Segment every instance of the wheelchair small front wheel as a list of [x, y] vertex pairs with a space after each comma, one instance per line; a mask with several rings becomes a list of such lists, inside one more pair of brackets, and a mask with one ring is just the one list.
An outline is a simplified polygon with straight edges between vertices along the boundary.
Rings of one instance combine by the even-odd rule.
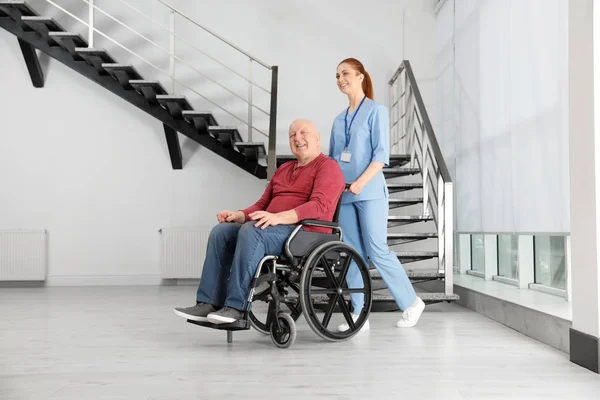
[[286, 313], [280, 312], [277, 317], [279, 323], [280, 329], [278, 329], [277, 325], [274, 321], [271, 325], [270, 330], [271, 338], [273, 342], [277, 347], [282, 348], [287, 348], [291, 346], [294, 342], [297, 334], [296, 327], [294, 320], [290, 315]]
[[[250, 310], [248, 314], [248, 318], [251, 326], [259, 332], [266, 335], [270, 335], [270, 329], [267, 322], [267, 316], [270, 311], [264, 311], [261, 309], [254, 313], [255, 310]], [[295, 322], [302, 314], [299, 297], [284, 297], [282, 303], [289, 309], [289, 313]], [[264, 302], [268, 307], [272, 301], [272, 300], [268, 294], [270, 287], [264, 290], [253, 299], [253, 303], [260, 301]], [[291, 289], [298, 294], [299, 290], [296, 285], [288, 282]]]

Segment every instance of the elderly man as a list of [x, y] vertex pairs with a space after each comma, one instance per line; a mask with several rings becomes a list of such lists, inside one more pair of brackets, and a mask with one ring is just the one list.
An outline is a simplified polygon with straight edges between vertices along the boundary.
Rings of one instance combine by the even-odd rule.
[[[175, 314], [190, 320], [211, 322], [216, 324], [231, 323], [241, 318], [247, 306], [250, 284], [260, 261], [266, 254], [281, 255], [285, 242], [299, 220], [308, 219], [332, 220], [338, 200], [345, 187], [344, 177], [337, 163], [320, 152], [320, 135], [311, 121], [296, 120], [291, 125], [289, 131], [290, 148], [297, 160], [284, 163], [275, 173], [262, 196], [255, 204], [241, 211], [222, 211], [217, 216], [219, 224], [213, 228], [210, 235], [200, 284], [196, 296], [197, 304], [191, 307], [174, 309]], [[305, 227], [306, 230], [318, 231], [323, 228]]]

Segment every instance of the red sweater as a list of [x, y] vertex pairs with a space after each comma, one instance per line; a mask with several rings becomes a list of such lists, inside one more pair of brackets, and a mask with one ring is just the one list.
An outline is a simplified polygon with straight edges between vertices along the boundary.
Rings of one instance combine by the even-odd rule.
[[[305, 166], [298, 166], [298, 161], [290, 161], [278, 168], [260, 199], [253, 205], [243, 210], [247, 221], [251, 221], [249, 214], [258, 210], [276, 213], [294, 209], [299, 221], [305, 219], [315, 219], [327, 221], [332, 221], [339, 198], [345, 187], [345, 182], [343, 174], [337, 162], [321, 153], [318, 157]], [[330, 229], [305, 226], [306, 231], [330, 232]]]

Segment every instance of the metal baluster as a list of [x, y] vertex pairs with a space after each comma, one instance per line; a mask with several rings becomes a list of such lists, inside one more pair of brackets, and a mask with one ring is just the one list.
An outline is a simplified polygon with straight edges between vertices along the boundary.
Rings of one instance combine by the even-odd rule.
[[397, 103], [395, 108], [397, 121], [396, 126], [394, 142], [395, 142], [397, 146], [397, 150], [396, 154], [402, 154], [401, 131], [402, 123], [401, 125], [402, 112], [401, 103], [404, 99], [401, 99], [401, 80], [397, 78], [394, 84], [394, 88], [396, 92], [396, 101]]
[[443, 227], [444, 231], [444, 244], [445, 248], [444, 255], [445, 261], [444, 265], [445, 273], [445, 294], [449, 295], [453, 293], [453, 216], [453, 184], [449, 182], [444, 184], [444, 223]]
[[406, 90], [406, 86], [400, 75], [398, 79], [398, 84], [400, 93], [403, 94], [402, 99], [399, 105], [399, 118], [404, 118], [403, 123], [399, 125], [399, 140], [401, 141], [400, 152], [403, 154], [408, 154], [408, 145], [407, 141], [408, 139], [406, 135], [405, 125], [406, 121], [406, 115], [402, 116], [406, 111], [406, 101], [407, 95]]
[[389, 99], [390, 105], [389, 120], [390, 132], [389, 136], [390, 144], [390, 154], [393, 154], [394, 138], [394, 133], [395, 125], [394, 127], [395, 119], [394, 117], [395, 113], [394, 98], [393, 89], [393, 85], [392, 83], [389, 87]]
[[170, 59], [170, 72], [172, 79], [172, 93], [175, 94], [175, 36], [175, 12], [171, 10], [170, 21], [170, 33], [171, 31], [170, 40], [170, 54], [171, 52]]
[[249, 79], [248, 88], [248, 142], [252, 142], [252, 137], [253, 121], [252, 123], [253, 105], [252, 103], [253, 99], [253, 93], [252, 74], [252, 65], [253, 61], [250, 57], [249, 62], [249, 68], [248, 81]]
[[[422, 167], [423, 189], [423, 216], [426, 217], [429, 215], [428, 207], [429, 191], [429, 183], [428, 179], [429, 171], [429, 160], [427, 148], [428, 142], [426, 135], [422, 135], [422, 164], [421, 162]], [[422, 132], [422, 126], [421, 129]]]
[[88, 46], [89, 48], [93, 48], [94, 44], [94, 11], [95, 11], [94, 6], [94, 0], [89, 0], [88, 19]]
[[445, 217], [444, 207], [445, 203], [444, 190], [444, 183], [440, 173], [438, 171], [437, 175], [438, 201], [437, 207], [438, 207], [437, 223], [438, 245], [438, 273], [444, 273], [444, 270], [446, 261], [444, 255], [445, 245], [444, 247], [445, 239], [445, 231], [444, 227]]

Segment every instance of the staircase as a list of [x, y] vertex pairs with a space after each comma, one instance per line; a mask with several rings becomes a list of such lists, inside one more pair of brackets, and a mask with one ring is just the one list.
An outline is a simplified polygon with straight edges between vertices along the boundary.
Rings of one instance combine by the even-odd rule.
[[[17, 37], [33, 85], [41, 89], [44, 85], [44, 74], [36, 53], [37, 49], [86, 77], [162, 122], [173, 170], [183, 168], [182, 155], [178, 137], [179, 132], [260, 179], [270, 179], [276, 168], [292, 156], [276, 156], [276, 134], [278, 67], [265, 64], [189, 18], [161, 0], [155, 0], [167, 7], [173, 15], [185, 19], [248, 58], [250, 69], [247, 78], [223, 64], [224, 68], [243, 78], [248, 83], [248, 95], [242, 99], [248, 106], [247, 118], [241, 118], [177, 79], [174, 68], [167, 72], [160, 69], [94, 26], [94, 12], [100, 12], [139, 36], [143, 36], [95, 5], [93, 0], [81, 0], [89, 6], [89, 20], [85, 21], [50, 0], [45, 1], [60, 12], [88, 27], [87, 41], [81, 33], [67, 31], [53, 18], [39, 15], [26, 1], [0, 0], [0, 26]], [[412, 282], [444, 281], [444, 292], [419, 294], [426, 303], [457, 300], [458, 296], [452, 293], [453, 215], [451, 180], [428, 117], [409, 62], [404, 61], [390, 80], [391, 128], [390, 144], [392, 151], [390, 165], [384, 171], [390, 193], [388, 227], [388, 243], [404, 266]], [[144, 78], [135, 65], [119, 63], [106, 49], [93, 47], [94, 37], [99, 35], [142, 61], [137, 66], [151, 66], [166, 75], [166, 80], [209, 102], [215, 110], [227, 113], [243, 128], [219, 125], [213, 111], [196, 111], [189, 98], [168, 91], [160, 80]], [[398, 309], [376, 270], [371, 264], [375, 292], [373, 311], [391, 311]], [[270, 88], [263, 88], [252, 79], [252, 66], [267, 70], [270, 75]], [[256, 89], [269, 94], [268, 112], [253, 102], [253, 93]], [[253, 114], [259, 111], [268, 117], [268, 135], [253, 124]], [[173, 38], [168, 54], [172, 66], [175, 61], [184, 62], [174, 53], [175, 38], [189, 44], [176, 35], [173, 24], [168, 32]], [[122, 0], [118, 1], [161, 29], [165, 29], [141, 11]], [[263, 135], [268, 143], [268, 152], [263, 141], [252, 141], [255, 132]]]
[[[238, 127], [219, 125], [212, 111], [196, 111], [186, 97], [169, 93], [159, 80], [144, 80], [134, 65], [118, 63], [106, 49], [91, 47], [88, 42], [80, 33], [68, 32], [54, 18], [41, 16], [25, 1], [0, 0], [0, 26], [16, 36], [22, 51], [33, 85], [39, 88], [44, 87], [44, 75], [35, 50], [39, 50], [110, 91], [162, 122], [173, 169], [182, 169], [183, 163], [177, 131], [257, 177], [263, 179], [270, 177], [274, 171], [274, 159], [271, 163], [273, 168], [270, 172], [264, 161], [267, 152], [263, 142], [252, 142], [252, 133], [257, 131], [270, 139], [269, 146], [275, 149], [278, 66], [268, 66], [245, 52], [250, 64], [264, 68], [271, 72], [271, 87], [269, 91], [244, 76], [249, 85], [247, 101], [248, 106], [248, 118], [243, 120], [179, 81], [167, 71], [159, 70], [166, 75], [166, 81], [170, 80], [210, 102], [217, 108], [229, 114], [248, 129], [247, 141], [243, 141]], [[252, 90], [264, 90], [270, 95], [269, 134], [265, 134], [252, 124], [252, 115], [259, 107], [252, 102]], [[50, 5], [89, 28], [91, 38], [96, 34], [106, 38], [134, 56], [158, 69], [133, 51], [120, 44], [106, 34], [94, 28], [93, 23], [88, 23], [52, 1], [46, 0]], [[100, 9], [91, 2], [82, 1], [90, 5], [90, 15]], [[176, 14], [186, 18], [182, 13], [158, 0]], [[127, 5], [144, 17], [151, 19], [141, 11]], [[168, 53], [173, 60], [181, 60], [173, 53]], [[125, 27], [123, 22], [111, 16], [113, 20]], [[198, 24], [194, 24], [201, 29], [205, 29]]]

